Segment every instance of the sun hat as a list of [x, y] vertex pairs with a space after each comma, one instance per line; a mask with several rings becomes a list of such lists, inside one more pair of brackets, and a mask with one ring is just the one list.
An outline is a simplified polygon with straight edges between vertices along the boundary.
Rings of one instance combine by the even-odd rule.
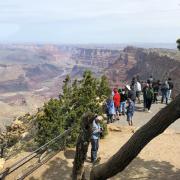
[[131, 90], [130, 85], [126, 85], [125, 87], [129, 90]]

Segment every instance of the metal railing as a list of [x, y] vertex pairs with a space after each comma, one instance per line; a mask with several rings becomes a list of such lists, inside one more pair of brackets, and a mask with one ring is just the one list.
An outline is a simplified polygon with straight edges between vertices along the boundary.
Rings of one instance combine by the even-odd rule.
[[[36, 161], [30, 164], [30, 167], [27, 167], [27, 170], [23, 170], [24, 173], [20, 175], [15, 179], [20, 180], [21, 180], [28, 176], [29, 175], [57, 154], [59, 151], [64, 149], [66, 145], [66, 141], [68, 137], [71, 133], [74, 128], [74, 126], [72, 126], [72, 127], [67, 130], [66, 130], [61, 134], [56, 137], [40, 147], [31, 153], [15, 163], [11, 166], [6, 168], [4, 171], [0, 172], [0, 180], [2, 180], [9, 175], [23, 166], [28, 163], [32, 160], [35, 159]], [[59, 143], [58, 146], [58, 150], [55, 151], [51, 149], [48, 149], [54, 144], [58, 142]]]

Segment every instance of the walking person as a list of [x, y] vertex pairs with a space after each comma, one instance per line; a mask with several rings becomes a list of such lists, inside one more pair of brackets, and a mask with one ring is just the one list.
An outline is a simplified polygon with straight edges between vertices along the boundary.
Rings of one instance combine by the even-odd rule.
[[100, 126], [100, 121], [102, 120], [102, 116], [97, 116], [94, 120], [92, 126], [91, 142], [91, 162], [94, 163], [97, 161], [97, 153], [99, 148], [99, 144], [100, 134], [101, 134], [103, 130]]
[[106, 103], [107, 113], [107, 124], [112, 123], [113, 123], [113, 118], [115, 114], [115, 110], [114, 103], [112, 95], [111, 97], [109, 97]]
[[166, 81], [162, 84], [161, 89], [162, 96], [161, 103], [165, 102], [164, 101], [164, 99], [167, 105], [168, 103], [168, 97], [169, 85], [167, 81]]
[[113, 97], [115, 109], [116, 115], [116, 119], [120, 120], [119, 119], [120, 108], [120, 104], [121, 98], [119, 92], [118, 94], [118, 90], [116, 87], [114, 90], [114, 97]]
[[133, 126], [133, 121], [132, 120], [134, 113], [135, 109], [135, 105], [133, 101], [129, 98], [127, 100], [127, 105], [128, 103], [127, 108], [127, 119], [129, 126]]

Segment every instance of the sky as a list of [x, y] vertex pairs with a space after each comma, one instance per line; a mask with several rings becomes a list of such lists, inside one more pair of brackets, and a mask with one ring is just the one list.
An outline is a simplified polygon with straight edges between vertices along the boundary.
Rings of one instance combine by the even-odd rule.
[[18, 42], [63, 43], [70, 44], [83, 43], [129, 43], [133, 42], [152, 43], [174, 43], [180, 36], [180, 0], [0, 0], [0, 42]]

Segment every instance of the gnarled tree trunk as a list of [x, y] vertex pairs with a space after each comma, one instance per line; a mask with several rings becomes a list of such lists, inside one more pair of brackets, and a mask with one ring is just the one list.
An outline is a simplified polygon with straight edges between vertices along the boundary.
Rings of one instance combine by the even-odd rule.
[[84, 162], [86, 159], [89, 143], [90, 142], [91, 132], [92, 123], [95, 117], [92, 113], [87, 113], [83, 116], [81, 126], [81, 131], [78, 138], [76, 146], [76, 152], [73, 166], [72, 179], [75, 180], [83, 180], [85, 179]]
[[154, 138], [160, 134], [170, 125], [179, 118], [180, 118], [180, 95], [178, 95], [175, 100], [168, 105], [168, 106], [164, 108], [158, 113], [147, 123], [137, 131], [135, 133], [120, 149], [116, 154], [115, 154], [106, 162], [93, 168], [90, 175], [90, 179], [93, 180], [106, 180], [106, 179], [111, 177], [124, 170], [127, 165], [132, 161], [149, 142]]

